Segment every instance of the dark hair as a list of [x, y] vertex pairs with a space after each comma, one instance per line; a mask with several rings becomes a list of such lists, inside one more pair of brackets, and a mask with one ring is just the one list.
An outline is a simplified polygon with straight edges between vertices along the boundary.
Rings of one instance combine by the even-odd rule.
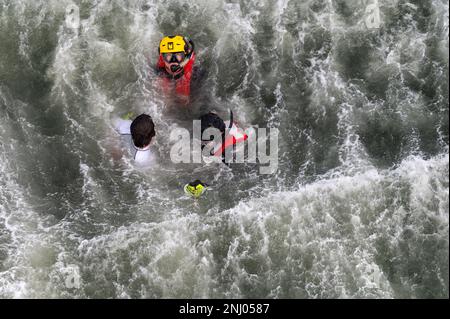
[[205, 114], [200, 117], [201, 123], [201, 133], [203, 136], [203, 132], [210, 127], [213, 127], [217, 129], [224, 134], [226, 129], [226, 126], [224, 122], [217, 114], [210, 112], [206, 114]]
[[151, 141], [155, 134], [154, 124], [151, 117], [145, 114], [142, 114], [137, 117], [133, 121], [130, 128], [133, 141], [135, 146], [139, 148], [143, 148], [150, 144]]

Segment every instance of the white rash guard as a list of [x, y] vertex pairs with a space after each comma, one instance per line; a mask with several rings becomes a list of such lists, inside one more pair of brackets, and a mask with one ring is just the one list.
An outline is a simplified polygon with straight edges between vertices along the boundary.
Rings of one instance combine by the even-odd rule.
[[131, 120], [116, 119], [114, 122], [114, 126], [117, 132], [123, 136], [126, 139], [130, 146], [129, 148], [130, 152], [134, 159], [136, 163], [147, 166], [155, 162], [155, 156], [151, 150], [151, 146], [150, 145], [144, 148], [139, 148], [135, 146], [132, 140], [130, 127], [132, 122]]

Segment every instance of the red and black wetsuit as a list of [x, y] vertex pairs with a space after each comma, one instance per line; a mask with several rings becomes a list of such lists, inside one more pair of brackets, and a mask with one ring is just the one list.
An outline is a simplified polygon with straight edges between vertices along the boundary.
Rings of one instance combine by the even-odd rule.
[[157, 70], [159, 71], [162, 82], [161, 86], [164, 92], [168, 93], [170, 86], [171, 88], [172, 81], [175, 81], [175, 92], [180, 95], [185, 96], [190, 96], [190, 89], [191, 80], [193, 72], [193, 67], [195, 60], [195, 52], [193, 52], [188, 56], [189, 60], [180, 73], [173, 75], [167, 72], [163, 58], [161, 53], [159, 56], [159, 59], [157, 65]]

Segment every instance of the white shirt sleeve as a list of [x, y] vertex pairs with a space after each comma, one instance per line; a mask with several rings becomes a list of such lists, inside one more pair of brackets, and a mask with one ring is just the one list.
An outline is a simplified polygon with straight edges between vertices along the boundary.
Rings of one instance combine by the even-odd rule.
[[114, 127], [117, 132], [122, 135], [131, 135], [131, 132], [130, 127], [132, 122], [131, 120], [115, 119], [113, 123], [114, 123]]
[[155, 157], [153, 153], [150, 149], [148, 149], [144, 151], [139, 150], [135, 153], [134, 158], [135, 162], [141, 165], [145, 166], [152, 165], [155, 161]]

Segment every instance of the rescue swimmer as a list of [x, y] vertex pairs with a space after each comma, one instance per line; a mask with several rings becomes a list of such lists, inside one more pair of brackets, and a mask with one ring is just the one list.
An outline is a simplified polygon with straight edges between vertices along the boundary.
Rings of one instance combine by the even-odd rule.
[[159, 48], [159, 57], [156, 68], [161, 81], [161, 87], [165, 94], [171, 93], [171, 88], [175, 85], [175, 94], [188, 100], [191, 89], [191, 81], [193, 73], [193, 68], [196, 56], [195, 54], [193, 41], [186, 37], [179, 35], [175, 35], [173, 36], [166, 36], [160, 41]]

